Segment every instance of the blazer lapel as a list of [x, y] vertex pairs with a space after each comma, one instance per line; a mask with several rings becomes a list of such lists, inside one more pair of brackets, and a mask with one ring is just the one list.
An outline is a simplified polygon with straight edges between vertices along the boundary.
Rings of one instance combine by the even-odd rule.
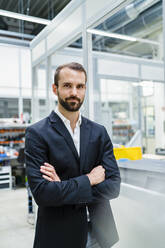
[[86, 164], [85, 162], [86, 158], [86, 154], [88, 147], [89, 140], [90, 134], [90, 125], [88, 123], [86, 118], [82, 117], [82, 122], [80, 128], [80, 173], [84, 172], [83, 171], [83, 167], [84, 168]]
[[56, 131], [62, 135], [65, 139], [65, 140], [70, 148], [73, 154], [79, 163], [79, 157], [75, 146], [72, 138], [68, 130], [65, 126], [63, 122], [57, 114], [56, 114], [53, 110], [49, 116], [50, 122], [51, 122], [51, 126], [56, 129]]

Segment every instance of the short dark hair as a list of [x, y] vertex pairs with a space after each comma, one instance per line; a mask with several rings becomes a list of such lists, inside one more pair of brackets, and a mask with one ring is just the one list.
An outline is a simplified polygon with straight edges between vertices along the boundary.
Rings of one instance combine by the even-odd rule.
[[63, 68], [67, 68], [78, 71], [83, 72], [85, 75], [85, 83], [87, 80], [87, 75], [86, 71], [82, 65], [76, 62], [73, 62], [69, 63], [58, 66], [55, 72], [54, 77], [54, 83], [58, 88], [58, 84], [60, 72]]

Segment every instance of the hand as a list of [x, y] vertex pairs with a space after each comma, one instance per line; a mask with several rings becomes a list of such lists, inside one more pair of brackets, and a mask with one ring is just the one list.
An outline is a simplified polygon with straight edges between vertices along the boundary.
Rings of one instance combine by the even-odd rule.
[[102, 165], [100, 165], [92, 169], [92, 171], [88, 174], [87, 175], [90, 181], [91, 186], [96, 185], [104, 181], [105, 179], [105, 170]]
[[54, 167], [48, 163], [44, 163], [44, 166], [42, 166], [41, 165], [40, 170], [44, 175], [42, 175], [42, 177], [49, 181], [56, 181], [60, 182], [61, 181], [59, 177], [56, 172]]

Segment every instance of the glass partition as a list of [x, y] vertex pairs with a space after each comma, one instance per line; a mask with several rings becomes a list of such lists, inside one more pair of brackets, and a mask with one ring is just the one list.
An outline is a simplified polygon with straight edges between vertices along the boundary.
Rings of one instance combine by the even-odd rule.
[[111, 136], [112, 140], [114, 144], [127, 145], [138, 130], [140, 125], [139, 126], [138, 100], [137, 102], [138, 96], [138, 89], [135, 88], [131, 82], [107, 79], [100, 79], [100, 86], [101, 108], [101, 118], [102, 122], [107, 128]]
[[18, 99], [16, 98], [0, 98], [0, 118], [18, 118]]
[[152, 82], [142, 82], [140, 86], [142, 91], [142, 116], [143, 116], [142, 120], [143, 140], [143, 144], [144, 152], [146, 153], [150, 153], [154, 154], [157, 148], [160, 148], [164, 146], [164, 136], [165, 132], [164, 127], [164, 92], [165, 92], [164, 83]]
[[[104, 78], [100, 78], [100, 97], [96, 104], [100, 103], [100, 113], [98, 119], [98, 112], [96, 115], [96, 108], [95, 111], [95, 120], [100, 122], [101, 124], [105, 125], [111, 137], [113, 144], [117, 144], [127, 146], [141, 146], [144, 153], [151, 154], [155, 154], [157, 148], [164, 148], [164, 141], [165, 127], [164, 116], [165, 112], [164, 105], [164, 94], [165, 88], [164, 83], [148, 81], [134, 82], [115, 80]], [[135, 138], [136, 136], [137, 142], [132, 143]]]

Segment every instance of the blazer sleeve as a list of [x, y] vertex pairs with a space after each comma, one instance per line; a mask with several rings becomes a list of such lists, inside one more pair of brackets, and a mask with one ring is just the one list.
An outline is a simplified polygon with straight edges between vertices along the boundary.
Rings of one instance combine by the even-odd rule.
[[40, 171], [40, 166], [45, 162], [49, 162], [48, 155], [48, 146], [40, 134], [33, 128], [29, 127], [26, 132], [25, 147], [26, 168], [28, 179], [29, 185], [31, 189], [32, 193], [37, 204], [41, 206], [59, 206], [69, 204], [81, 204], [90, 203], [92, 200], [92, 191], [90, 183], [88, 177], [84, 175], [67, 180], [59, 182], [50, 182], [46, 180], [42, 177], [42, 173]]
[[105, 180], [101, 183], [97, 185], [92, 187], [93, 201], [94, 202], [99, 202], [102, 200], [110, 200], [114, 198], [118, 197], [120, 190], [120, 185], [121, 181], [119, 169], [115, 158], [113, 152], [113, 146], [105, 127], [103, 127], [103, 145], [99, 162], [105, 169]]

